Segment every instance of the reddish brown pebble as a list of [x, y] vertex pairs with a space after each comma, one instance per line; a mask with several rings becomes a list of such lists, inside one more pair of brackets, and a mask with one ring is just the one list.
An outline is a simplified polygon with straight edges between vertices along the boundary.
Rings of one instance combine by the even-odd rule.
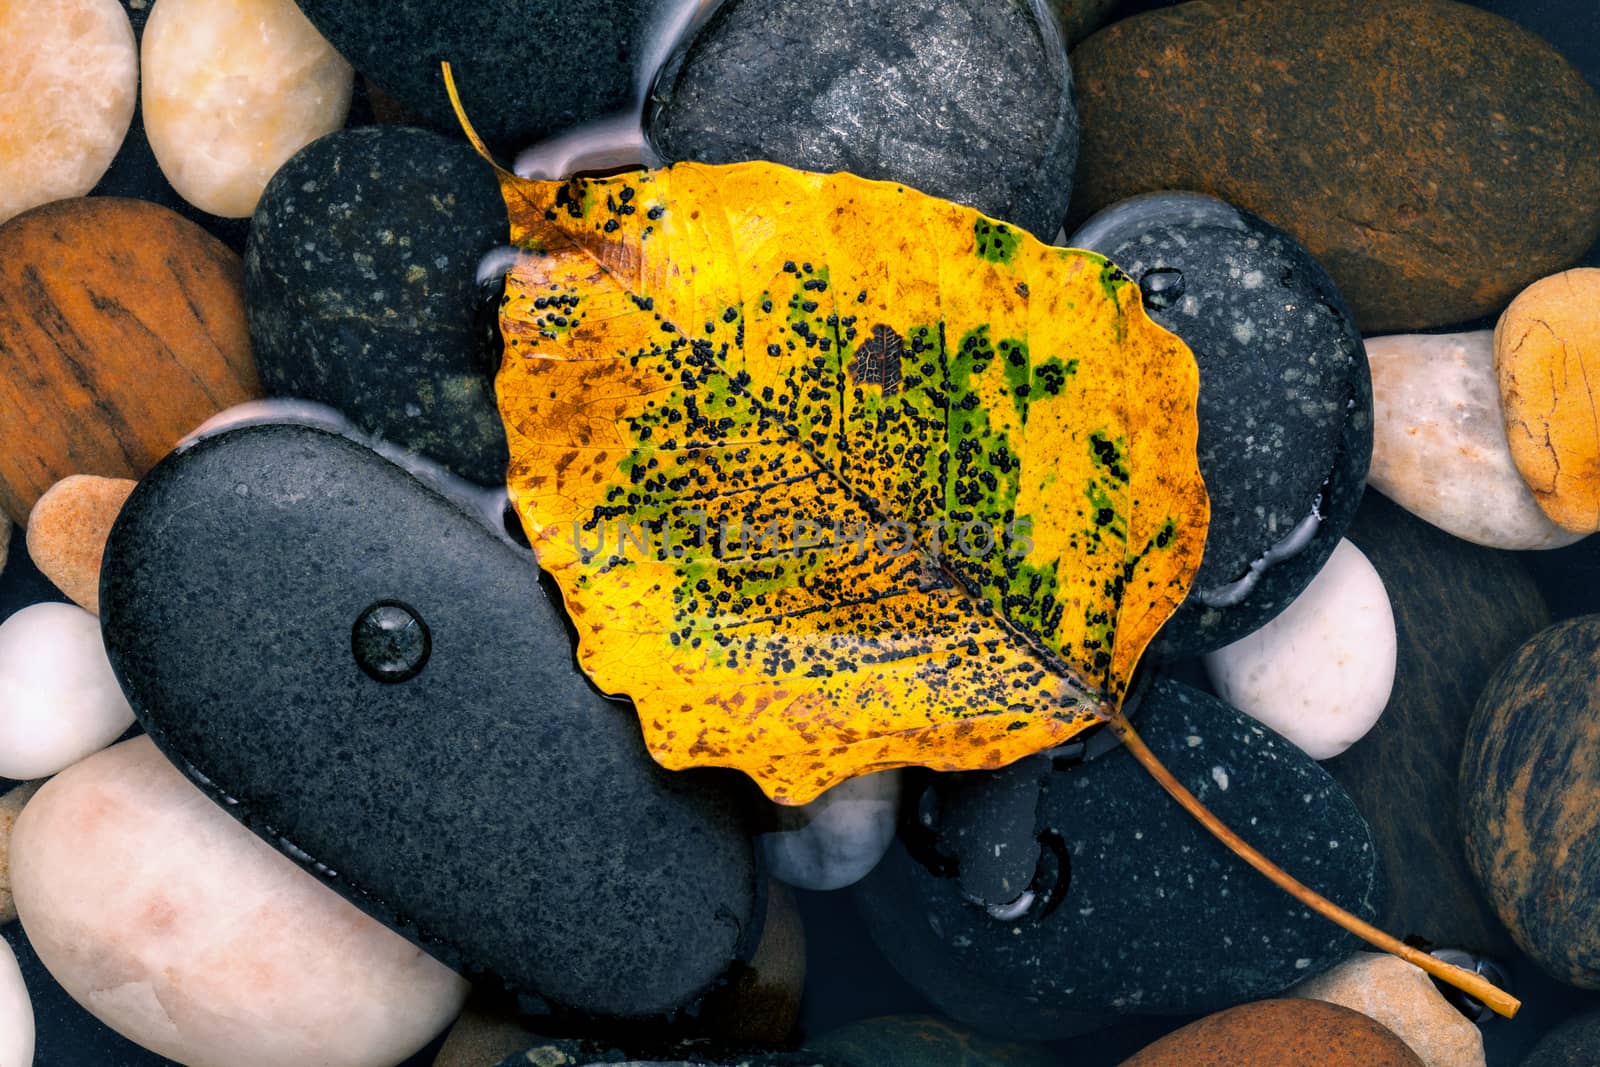
[[132, 480], [73, 474], [59, 482], [38, 499], [29, 517], [26, 533], [27, 551], [38, 570], [79, 606], [98, 615], [99, 573], [105, 544], [118, 513], [138, 483]]
[[1341, 1006], [1313, 1000], [1281, 999], [1255, 1002], [1222, 1011], [1185, 1026], [1124, 1061], [1122, 1067], [1370, 1067], [1424, 1067], [1423, 1061], [1392, 1031], [1364, 1015]]
[[0, 455], [0, 509], [22, 523], [45, 490], [65, 476], [82, 473], [136, 479], [156, 463], [183, 436], [215, 412], [260, 395], [248, 341], [239, 257], [197, 226], [164, 207], [139, 201], [97, 197], [57, 201], [21, 215], [0, 226], [0, 438], [9, 444]]
[[1399, 331], [1454, 323], [1497, 312], [1524, 286], [1575, 261], [1600, 235], [1600, 99], [1555, 47], [1497, 15], [1451, 0], [1211, 0], [1152, 11], [1111, 25], [1073, 51], [1083, 137], [1073, 201], [1076, 219], [1136, 193], [1167, 189], [1203, 191], [1255, 212], [1294, 235], [1326, 267], [1365, 333]]

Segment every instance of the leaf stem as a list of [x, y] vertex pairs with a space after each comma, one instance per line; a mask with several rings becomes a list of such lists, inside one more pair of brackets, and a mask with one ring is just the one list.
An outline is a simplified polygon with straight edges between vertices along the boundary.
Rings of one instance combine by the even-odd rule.
[[1121, 710], [1112, 710], [1107, 723], [1141, 765], [1186, 810], [1228, 848], [1287, 893], [1312, 910], [1377, 947], [1395, 955], [1487, 1005], [1499, 1015], [1511, 1018], [1522, 1003], [1478, 974], [1447, 963], [1406, 944], [1357, 917], [1298, 881], [1237, 835], [1185, 788], [1144, 743]]

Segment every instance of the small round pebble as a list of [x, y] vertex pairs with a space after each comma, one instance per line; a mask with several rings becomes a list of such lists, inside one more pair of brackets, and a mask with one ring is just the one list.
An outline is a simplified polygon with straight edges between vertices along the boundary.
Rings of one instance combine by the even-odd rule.
[[1501, 317], [1495, 331], [1495, 361], [1507, 436], [1515, 463], [1543, 511], [1561, 528], [1582, 535], [1600, 530], [1600, 425], [1595, 414], [1600, 398], [1600, 268], [1573, 269], [1538, 281], [1518, 295]]
[[1600, 989], [1600, 791], [1600, 615], [1590, 615], [1557, 624], [1540, 632], [1510, 655], [1484, 687], [1467, 731], [1460, 770], [1461, 820], [1468, 861], [1496, 911], [1521, 948], [1553, 977], [1581, 988]]
[[851, 779], [831, 788], [809, 804], [796, 807], [774, 806], [779, 829], [758, 837], [774, 878], [800, 889], [826, 891], [847, 887], [869, 874], [885, 854], [894, 835], [900, 797], [901, 779], [899, 771], [891, 770]]
[[176, 770], [145, 736], [97, 754], [47, 783], [26, 807], [12, 838], [13, 879], [18, 908], [28, 940], [55, 979], [97, 1018], [140, 1045], [180, 1063], [257, 1067], [393, 1067], [423, 1046], [459, 1012], [467, 983], [419, 949], [369, 918], [235, 821]]
[[159, 0], [149, 15], [141, 48], [143, 125], [159, 165], [175, 190], [197, 208], [223, 218], [250, 216], [270, 176], [303, 145], [343, 126], [351, 99], [354, 71], [289, 0]]
[[14, 953], [6, 942], [0, 940], [0, 1064], [4, 1067], [30, 1067], [34, 1057], [35, 1027], [30, 998]]
[[135, 39], [127, 14], [117, 0], [15, 0], [0, 5], [0, 170], [0, 223], [41, 204], [88, 193], [108, 169], [127, 133], [135, 109], [139, 73]]
[[1375, 434], [1368, 484], [1424, 520], [1461, 539], [1492, 548], [1515, 550], [1559, 548], [1577, 541], [1581, 535], [1562, 530], [1547, 517], [1519, 473], [1508, 444], [1495, 368], [1493, 335], [1489, 330], [1447, 335], [1393, 335], [1365, 340], [1373, 385]]
[[23, 523], [40, 495], [62, 477], [82, 473], [129, 478], [142, 476], [187, 433], [213, 413], [259, 395], [242, 293], [242, 265], [238, 256], [198, 226], [161, 206], [135, 200], [99, 196], [55, 202], [0, 225], [0, 441], [0, 509]]
[[23, 608], [0, 625], [0, 777], [24, 780], [50, 776], [112, 743], [134, 722], [134, 716], [109, 663], [95, 616], [73, 605], [46, 603]]
[[1366, 557], [1349, 541], [1341, 540], [1327, 563], [1308, 586], [1282, 613], [1254, 633], [1203, 658], [1207, 672], [1219, 696], [1285, 737], [1315, 759], [1328, 759], [1346, 750], [1370, 730], [1384, 710], [1395, 678], [1397, 639], [1394, 616], [1381, 578]]
[[1423, 1067], [1423, 1061], [1394, 1033], [1376, 1021], [1348, 1008], [1315, 1000], [1281, 999], [1252, 1002], [1222, 1011], [1185, 1026], [1124, 1061], [1122, 1067], [1348, 1067]]
[[1416, 966], [1387, 953], [1361, 952], [1329, 971], [1292, 988], [1288, 995], [1328, 1002], [1355, 1010], [1389, 1028], [1413, 1050], [1427, 1067], [1486, 1067], [1482, 1031], [1444, 998], [1430, 977]]
[[118, 513], [138, 483], [129, 479], [106, 478], [90, 475], [72, 475], [57, 483], [40, 498], [30, 514], [25, 536], [29, 555], [38, 570], [79, 606], [92, 613], [98, 613], [100, 567], [105, 544]]
[[0, 925], [14, 921], [17, 917], [10, 881], [9, 860], [9, 846], [12, 829], [25, 804], [38, 789], [42, 782], [31, 782], [16, 786], [0, 796]]

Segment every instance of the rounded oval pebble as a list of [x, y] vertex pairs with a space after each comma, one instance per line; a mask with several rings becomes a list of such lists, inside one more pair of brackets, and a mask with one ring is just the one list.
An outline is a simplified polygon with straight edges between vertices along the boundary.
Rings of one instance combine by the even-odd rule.
[[[974, 776], [936, 776], [922, 797], [907, 796], [918, 808], [878, 869], [851, 890], [873, 939], [901, 975], [939, 1010], [984, 1032], [1019, 1039], [1048, 1039], [1096, 1028], [1110, 1014], [1179, 1014], [1208, 1011], [1279, 992], [1349, 956], [1354, 937], [1308, 911], [1232, 854], [1177, 805], [1126, 750], [1120, 748], [1078, 766], [1045, 767], [1044, 784], [1022, 838], [1037, 850], [1034, 875], [1020, 909], [995, 909], [964, 894], [964, 857], [983, 853], [944, 833]], [[1370, 921], [1383, 908], [1383, 875], [1370, 830], [1340, 786], [1313, 760], [1237, 710], [1197, 690], [1163, 679], [1155, 682], [1140, 704], [1136, 723], [1143, 739], [1179, 780], [1224, 821], [1299, 879]], [[989, 820], [989, 850], [1016, 848], [1008, 808]], [[985, 830], [982, 822], [964, 827], [967, 840]]]
[[[534, 561], [392, 463], [344, 438], [301, 426], [267, 425], [232, 429], [188, 445], [143, 479], [118, 520], [107, 549], [100, 611], [112, 659], [148, 733], [233, 814], [364, 910], [402, 930], [452, 966], [490, 972], [533, 1000], [587, 1015], [647, 1017], [686, 1008], [755, 950], [761, 933], [757, 868], [736, 783], [719, 776], [669, 772], [651, 762], [631, 708], [598, 694], [576, 666], [563, 618], [542, 590]], [[355, 622], [381, 603], [402, 606], [428, 629], [431, 653], [420, 671], [404, 681], [381, 681], [364, 671], [351, 641]]]
[[1328, 759], [1346, 750], [1374, 726], [1388, 702], [1395, 675], [1397, 643], [1394, 617], [1381, 579], [1363, 554], [1348, 541], [1341, 540], [1327, 563], [1301, 595], [1258, 631], [1205, 657], [1206, 671], [1221, 698], [1278, 732], [1316, 760]]
[[25, 804], [37, 790], [41, 782], [32, 782], [12, 787], [0, 797], [0, 926], [16, 920], [17, 915], [12, 894], [9, 867], [9, 846], [12, 829]]
[[15, 956], [8, 944], [0, 940], [0, 1064], [4, 1067], [31, 1067], [34, 1054], [35, 1029], [31, 1001]]
[[880, 861], [894, 836], [900, 796], [901, 772], [893, 770], [853, 778], [831, 788], [810, 803], [796, 807], [773, 806], [779, 829], [758, 837], [773, 877], [797, 888], [816, 891], [842, 889], [864, 878]]
[[1559, 548], [1580, 538], [1549, 521], [1518, 472], [1507, 438], [1496, 377], [1493, 335], [1488, 330], [1450, 335], [1396, 335], [1366, 339], [1374, 401], [1374, 441], [1368, 484], [1421, 518], [1459, 538], [1489, 547], [1514, 550]]
[[57, 981], [100, 1020], [146, 1048], [196, 1067], [300, 1067], [311, 1062], [336, 1067], [392, 1067], [430, 1040], [461, 1009], [467, 983], [428, 955], [365, 916], [240, 826], [166, 761], [148, 738], [136, 738], [97, 755], [53, 779], [30, 801], [13, 834], [13, 872], [18, 909], [30, 942]]
[[1389, 703], [1374, 728], [1346, 752], [1325, 764], [1368, 819], [1388, 873], [1390, 906], [1377, 925], [1399, 937], [1418, 936], [1428, 941], [1506, 959], [1515, 949], [1469, 868], [1460, 835], [1458, 778], [1467, 726], [1480, 691], [1502, 659], [1551, 619], [1537, 586], [1518, 557], [1463, 542], [1414, 517], [1380, 494], [1369, 493], [1348, 533], [1382, 578], [1395, 619], [1398, 647], [1395, 679]]
[[109, 662], [95, 616], [73, 605], [46, 603], [23, 608], [0, 625], [0, 777], [22, 780], [51, 776], [115, 741], [135, 720]]
[[17, 0], [0, 5], [0, 135], [0, 223], [43, 203], [87, 194], [110, 166], [127, 132], [135, 110], [139, 72], [134, 35], [127, 15], [117, 0]]
[[1078, 133], [1069, 66], [1059, 27], [1032, 0], [972, 0], [957, 4], [929, 4], [915, 0], [728, 0], [669, 58], [650, 94], [645, 132], [662, 159], [718, 163], [766, 160], [814, 172], [850, 171], [863, 177], [900, 182], [1018, 225], [1046, 242], [1054, 237], [1066, 212], [1077, 155]]
[[317, 32], [291, 0], [158, 0], [149, 16], [141, 44], [143, 125], [156, 159], [173, 188], [194, 206], [220, 217], [249, 217], [271, 175], [302, 146], [343, 126], [350, 104], [354, 75], [352, 68]]
[[1480, 696], [1467, 733], [1461, 768], [1462, 821], [1468, 858], [1491, 903], [1519, 945], [1546, 971], [1560, 980], [1586, 989], [1600, 989], [1600, 764], [1600, 689], [1594, 682], [1600, 671], [1600, 615], [1589, 615], [1547, 628], [1515, 651], [1495, 672]]
[[1518, 295], [1502, 315], [1494, 332], [1494, 358], [1507, 437], [1514, 462], [1541, 509], [1561, 528], [1581, 536], [1600, 530], [1600, 431], [1595, 412], [1600, 403], [1600, 269], [1574, 269], [1537, 282]]
[[1196, 1021], [1155, 1042], [1124, 1062], [1122, 1067], [1288, 1067], [1423, 1067], [1423, 1061], [1393, 1032], [1366, 1016], [1344, 1007], [1316, 1000], [1280, 999], [1241, 1005]]
[[1334, 285], [1316, 262], [1291, 237], [1256, 216], [1204, 195], [1166, 191], [1132, 198], [1102, 211], [1069, 238], [1067, 244], [1103, 253], [1139, 283], [1150, 318], [1185, 340], [1199, 364], [1199, 461], [1212, 505], [1204, 557], [1188, 598], [1160, 632], [1161, 649], [1175, 655], [1212, 650], [1250, 633], [1286, 607], [1307, 586], [1331, 554], [1361, 498], [1372, 445], [1370, 381], [1360, 337]]
[[370, 127], [333, 133], [302, 150], [273, 177], [257, 208], [245, 268], [250, 330], [263, 383], [272, 394], [321, 401], [347, 414], [364, 430], [441, 460], [455, 474], [485, 484], [503, 484], [509, 454], [492, 387], [495, 353], [480, 317], [479, 260], [509, 239], [508, 212], [493, 170], [467, 146], [425, 131], [399, 127]]
[[0, 508], [23, 523], [40, 495], [62, 477], [82, 473], [137, 479], [182, 437], [213, 413], [258, 395], [245, 318], [239, 257], [199, 227], [164, 208], [139, 201], [98, 197], [50, 203], [0, 226], [0, 441]]
[[30, 514], [26, 531], [28, 555], [39, 571], [79, 606], [92, 613], [98, 613], [100, 568], [105, 544], [118, 514], [137, 483], [130, 479], [103, 478], [91, 475], [72, 475], [59, 482], [38, 499]]
[[1592, 1012], [1565, 1022], [1545, 1035], [1520, 1063], [1518, 1067], [1591, 1067], [1600, 1062], [1600, 1012]]
[[1143, 14], [1112, 25], [1073, 51], [1084, 133], [1075, 211], [1086, 214], [1138, 192], [1176, 188], [1207, 192], [1259, 214], [1293, 234], [1327, 268], [1366, 332], [1400, 331], [1461, 322], [1498, 311], [1522, 286], [1573, 262], [1600, 237], [1600, 98], [1552, 45], [1501, 17], [1449, 0], [1212, 0]]
[[1329, 1002], [1357, 1011], [1390, 1029], [1409, 1046], [1427, 1067], [1486, 1067], [1482, 1031], [1446, 1000], [1430, 977], [1416, 966], [1387, 953], [1361, 952], [1324, 974], [1302, 983], [1288, 992], [1293, 996]]

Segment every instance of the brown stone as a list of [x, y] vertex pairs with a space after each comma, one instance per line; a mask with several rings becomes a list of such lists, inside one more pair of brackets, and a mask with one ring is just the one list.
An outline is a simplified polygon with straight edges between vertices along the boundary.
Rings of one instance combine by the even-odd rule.
[[1600, 990], [1600, 680], [1600, 615], [1589, 615], [1557, 624], [1539, 633], [1506, 659], [1483, 690], [1468, 729], [1461, 768], [1462, 822], [1467, 858], [1494, 907], [1520, 947], [1554, 978], [1582, 988]]
[[1540, 280], [1518, 295], [1501, 317], [1495, 331], [1495, 362], [1506, 432], [1514, 462], [1540, 507], [1553, 522], [1572, 533], [1587, 534], [1600, 530], [1600, 332], [1600, 269], [1574, 269]]
[[1364, 1015], [1344, 1007], [1315, 1000], [1283, 999], [1254, 1002], [1222, 1011], [1185, 1026], [1124, 1061], [1122, 1067], [1362, 1067], [1424, 1067], [1422, 1060], [1391, 1031]]
[[24, 806], [43, 783], [43, 780], [19, 785], [0, 795], [0, 926], [16, 920], [18, 916], [11, 890], [9, 862], [9, 843], [13, 827]]
[[111, 528], [137, 482], [130, 479], [105, 478], [91, 475], [72, 475], [57, 483], [37, 500], [30, 514], [26, 534], [27, 552], [39, 571], [80, 607], [97, 614], [101, 559]]
[[1073, 51], [1083, 138], [1069, 231], [1089, 213], [1136, 193], [1165, 189], [1201, 190], [1258, 213], [1295, 236], [1327, 268], [1365, 332], [1398, 331], [1455, 323], [1496, 312], [1525, 284], [1574, 262], [1600, 235], [1600, 97], [1550, 44], [1499, 16], [1450, 0], [1210, 0], [1156, 11], [1115, 23]]
[[140, 201], [95, 197], [52, 202], [0, 225], [0, 441], [0, 509], [22, 523], [43, 491], [65, 476], [82, 473], [124, 478], [139, 478], [183, 436], [215, 412], [260, 394], [246, 328], [240, 258], [200, 228], [164, 207]]

